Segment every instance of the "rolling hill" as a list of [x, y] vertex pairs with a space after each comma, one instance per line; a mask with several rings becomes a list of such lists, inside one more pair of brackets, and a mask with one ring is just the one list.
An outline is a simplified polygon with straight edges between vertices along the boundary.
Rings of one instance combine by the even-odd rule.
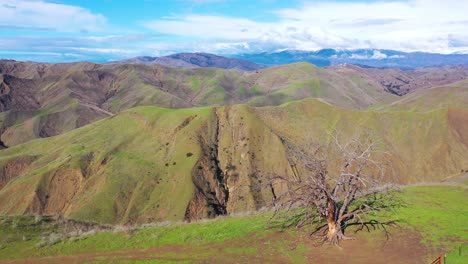
[[394, 110], [428, 111], [441, 108], [450, 107], [466, 108], [468, 104], [468, 80], [464, 80], [462, 81], [442, 86], [438, 86], [427, 89], [420, 90], [410, 94], [383, 107], [383, 109]]
[[320, 68], [307, 63], [301, 63], [248, 72], [238, 71], [228, 71], [214, 68], [178, 69], [155, 65], [128, 64], [122, 65], [103, 65], [87, 63], [63, 64], [44, 64], [4, 61], [0, 63], [0, 104], [1, 140], [5, 146], [13, 146], [35, 138], [57, 135], [135, 106], [148, 105], [170, 108], [183, 108], [216, 105], [227, 105], [243, 103], [256, 106], [277, 105], [294, 100], [311, 97], [320, 98], [332, 104], [353, 109], [365, 109], [375, 104], [395, 100], [396, 96], [387, 93], [379, 83], [352, 69], [346, 72]]
[[364, 68], [349, 64], [329, 67], [339, 71], [344, 68], [348, 68], [374, 80], [378, 81], [384, 88], [388, 92], [401, 96], [419, 90], [453, 83], [465, 80], [468, 78], [468, 66], [464, 65], [452, 66], [436, 67], [420, 68], [413, 70], [402, 70], [395, 68], [384, 69], [370, 68]]
[[[0, 214], [61, 214], [73, 219], [116, 224], [186, 219], [191, 220], [258, 209], [270, 205], [274, 195], [286, 187], [278, 183], [269, 186], [273, 174], [293, 177], [284, 144], [305, 146], [313, 142], [324, 143], [328, 141], [327, 132], [337, 129], [346, 137], [367, 130], [375, 140], [382, 142], [382, 148], [389, 154], [384, 158], [392, 164], [385, 174], [386, 180], [399, 184], [440, 181], [448, 176], [460, 174], [468, 169], [468, 110], [465, 105], [461, 108], [447, 107], [429, 111], [391, 111], [349, 110], [315, 99], [307, 99], [278, 106], [256, 107], [241, 105], [181, 109], [177, 110], [147, 106], [134, 108], [55, 137], [37, 140], [2, 150], [0, 160]], [[330, 156], [332, 160], [338, 161], [339, 156]]]

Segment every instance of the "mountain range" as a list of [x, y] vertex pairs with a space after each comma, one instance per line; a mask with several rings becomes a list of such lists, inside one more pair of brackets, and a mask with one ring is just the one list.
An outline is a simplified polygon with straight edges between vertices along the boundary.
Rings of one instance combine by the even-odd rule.
[[124, 64], [128, 63], [157, 64], [165, 66], [182, 68], [214, 67], [216, 68], [252, 71], [274, 66], [289, 64], [299, 62], [308, 62], [317, 66], [322, 67], [344, 64], [351, 64], [363, 67], [380, 68], [396, 68], [407, 70], [425, 67], [467, 65], [468, 63], [468, 54], [443, 54], [419, 52], [404, 52], [392, 50], [366, 49], [350, 50], [323, 49], [316, 51], [286, 50], [275, 52], [268, 52], [249, 54], [234, 54], [224, 57], [212, 54], [204, 53], [181, 53], [160, 57], [156, 57], [144, 56], [110, 62]]
[[279, 105], [294, 100], [315, 97], [334, 105], [352, 109], [364, 109], [397, 99], [399, 95], [403, 95], [416, 90], [453, 83], [468, 78], [468, 68], [464, 66], [450, 66], [439, 68], [429, 68], [407, 71], [396, 69], [385, 69], [363, 68], [351, 65], [345, 65], [320, 68], [308, 63], [300, 63], [275, 67], [254, 71], [235, 71], [212, 68], [196, 68], [180, 69], [158, 65], [126, 64], [95, 64], [89, 63], [47, 64], [0, 61], [0, 136], [3, 146], [13, 146], [35, 138], [54, 136], [136, 106], [149, 105], [170, 108], [184, 108], [204, 106], [242, 104], [257, 106]]
[[330, 49], [324, 49], [316, 51], [286, 50], [275, 52], [266, 52], [255, 54], [239, 54], [233, 55], [230, 57], [247, 60], [260, 64], [269, 66], [276, 65], [288, 64], [302, 61], [311, 63], [321, 67], [343, 64], [352, 64], [371, 67], [384, 68], [389, 68], [412, 69], [423, 67], [457, 65], [464, 65], [468, 64], [468, 54], [444, 54], [421, 52], [405, 52], [392, 50], [370, 49], [344, 50]]
[[224, 69], [228, 69], [249, 71], [263, 69], [266, 67], [246, 60], [224, 57], [212, 54], [204, 53], [178, 53], [176, 54], [160, 57], [156, 57], [144, 56], [110, 62], [112, 64], [136, 64], [134, 63], [150, 65], [154, 64], [178, 68], [187, 68], [210, 67]]
[[[99, 64], [87, 63], [49, 64], [0, 61], [0, 103], [1, 139], [4, 150], [0, 150], [0, 214], [22, 214], [63, 215], [73, 219], [101, 223], [120, 224], [170, 220], [192, 220], [259, 209], [270, 206], [274, 196], [287, 187], [281, 184], [269, 184], [274, 175], [293, 176], [286, 146], [301, 147], [316, 143], [327, 144], [331, 131], [340, 131], [343, 139], [364, 132], [381, 144], [385, 155], [379, 158], [393, 164], [384, 174], [386, 180], [399, 184], [440, 181], [448, 177], [456, 177], [468, 170], [468, 83], [466, 79], [468, 69], [464, 66], [447, 66], [412, 70], [364, 68], [352, 65], [339, 65], [322, 68], [304, 62], [251, 71], [229, 70], [213, 68], [176, 68], [153, 64]], [[340, 156], [330, 156], [330, 163], [338, 162]]]

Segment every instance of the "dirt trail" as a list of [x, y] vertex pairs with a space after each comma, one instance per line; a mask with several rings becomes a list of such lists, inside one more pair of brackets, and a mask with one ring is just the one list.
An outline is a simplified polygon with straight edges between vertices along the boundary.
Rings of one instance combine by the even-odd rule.
[[104, 113], [105, 115], [112, 116], [115, 114], [111, 112], [101, 108], [100, 107], [96, 105], [91, 103], [81, 102], [81, 106], [82, 105], [86, 107], [90, 108], [98, 112]]
[[199, 245], [193, 245], [177, 246], [173, 245], [143, 250], [124, 250], [104, 252], [83, 253], [65, 256], [38, 257], [0, 262], [9, 264], [30, 263], [45, 263], [49, 264], [62, 263], [78, 263], [98, 261], [103, 262], [147, 260], [166, 262], [217, 263], [356, 263], [370, 263], [374, 264], [385, 263], [425, 263], [433, 254], [420, 243], [421, 239], [417, 233], [413, 233], [406, 230], [395, 228], [388, 240], [383, 232], [362, 233], [357, 235], [357, 240], [342, 242], [341, 248], [328, 245], [320, 245], [314, 240], [300, 233], [277, 232], [266, 234], [255, 234], [218, 243], [207, 243]]

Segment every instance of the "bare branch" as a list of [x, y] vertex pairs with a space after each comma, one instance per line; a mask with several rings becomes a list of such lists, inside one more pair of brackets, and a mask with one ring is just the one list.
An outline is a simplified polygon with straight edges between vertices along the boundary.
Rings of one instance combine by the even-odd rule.
[[[358, 223], [361, 229], [379, 225], [383, 228], [379, 222], [365, 221], [366, 217], [381, 211], [390, 209], [399, 204], [386, 201], [384, 195], [388, 192], [388, 188], [378, 188], [380, 183], [378, 179], [385, 174], [385, 162], [381, 161], [387, 152], [380, 150], [379, 142], [368, 134], [358, 135], [343, 143], [339, 132], [335, 131], [329, 135], [331, 145], [326, 151], [324, 147], [317, 144], [309, 146], [297, 146], [285, 138], [281, 139], [285, 148], [293, 175], [292, 179], [280, 175], [273, 177], [272, 180], [285, 182], [288, 187], [286, 191], [276, 197], [274, 218], [285, 211], [287, 225], [299, 227], [311, 222], [322, 223], [326, 221], [326, 225], [321, 225], [312, 233], [325, 232], [325, 240], [335, 244], [340, 240], [349, 238], [344, 235], [344, 228], [354, 223]], [[335, 171], [330, 162], [329, 153], [334, 153], [335, 157], [340, 156], [341, 163], [335, 167], [339, 170], [337, 174], [330, 173]], [[300, 213], [290, 213], [295, 210]], [[307, 209], [301, 211], [299, 208]]]

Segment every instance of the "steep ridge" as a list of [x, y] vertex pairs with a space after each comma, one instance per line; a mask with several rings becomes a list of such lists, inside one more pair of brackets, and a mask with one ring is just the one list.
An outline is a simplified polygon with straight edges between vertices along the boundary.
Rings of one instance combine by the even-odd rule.
[[[213, 67], [225, 69], [233, 69], [246, 71], [259, 70], [265, 67], [264, 66], [251, 62], [252, 61], [230, 58], [224, 57], [212, 54], [206, 53], [180, 53], [162, 57], [165, 58], [180, 61], [186, 62], [188, 64], [199, 67]], [[161, 65], [172, 66], [171, 64], [163, 64]]]
[[[36, 140], [0, 151], [1, 183], [0, 188], [0, 214], [61, 214], [74, 219], [108, 223], [137, 223], [166, 220], [190, 220], [257, 209], [270, 205], [275, 194], [281, 193], [285, 185], [270, 182], [274, 175], [293, 176], [284, 143], [303, 147], [313, 142], [325, 143], [329, 140], [327, 132], [337, 128], [345, 138], [362, 131], [370, 131], [373, 138], [382, 142], [392, 166], [385, 174], [387, 180], [400, 184], [437, 181], [468, 169], [468, 110], [464, 108], [443, 108], [426, 112], [382, 112], [351, 110], [334, 106], [315, 99], [308, 99], [279, 106], [257, 108], [245, 105], [183, 109], [175, 110], [153, 107], [138, 107], [53, 138]], [[332, 162], [339, 160], [339, 156], [331, 156]]]
[[333, 104], [354, 109], [365, 109], [375, 104], [393, 100], [396, 96], [386, 93], [380, 85], [373, 80], [357, 77], [358, 73], [350, 73], [354, 78], [305, 63], [301, 63], [251, 72], [229, 71], [211, 68], [179, 69], [153, 65], [130, 64], [124, 65], [102, 65], [87, 63], [65, 64], [32, 64], [2, 60], [0, 64], [1, 79], [0, 88], [0, 103], [1, 141], [7, 146], [14, 146], [36, 138], [53, 136], [82, 126], [132, 107], [143, 105], [149, 105], [170, 108], [185, 108], [197, 106], [224, 105], [243, 103], [257, 106], [278, 105], [289, 101], [311, 97], [320, 98]]
[[383, 86], [386, 91], [401, 96], [415, 91], [449, 84], [459, 82], [468, 78], [468, 65], [463, 65], [436, 67], [420, 68], [412, 70], [403, 70], [396, 68], [381, 69], [379, 68], [364, 68], [353, 65], [347, 64], [345, 65], [341, 65], [329, 67], [330, 70], [335, 70], [341, 72], [346, 71], [353, 71], [376, 81]]
[[98, 67], [98, 64], [86, 62], [74, 63], [68, 63], [52, 64], [29, 62], [25, 62], [10, 60], [0, 60], [0, 74], [6, 75], [10, 75], [14, 76], [18, 78], [26, 79], [45, 78], [58, 75], [62, 75], [67, 72], [76, 71], [89, 71], [94, 69]]

